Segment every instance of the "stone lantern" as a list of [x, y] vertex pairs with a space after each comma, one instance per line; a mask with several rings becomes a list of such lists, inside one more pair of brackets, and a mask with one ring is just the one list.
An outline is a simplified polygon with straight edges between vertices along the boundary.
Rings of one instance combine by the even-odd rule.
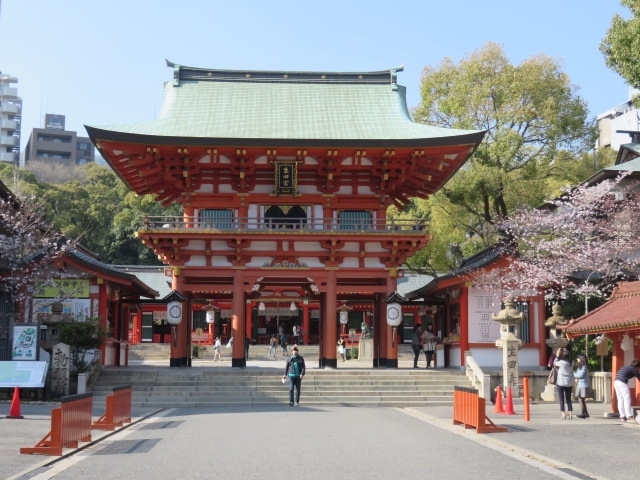
[[[548, 318], [544, 325], [550, 328], [550, 338], [546, 340], [546, 343], [551, 349], [554, 354], [559, 348], [566, 347], [568, 340], [562, 331], [556, 327], [569, 324], [561, 314], [562, 312], [562, 307], [556, 302], [552, 307], [552, 316]], [[541, 394], [541, 398], [546, 401], [553, 401], [557, 399], [557, 386], [546, 383], [544, 391]]]
[[73, 320], [63, 314], [63, 304], [59, 302], [51, 304], [51, 314], [46, 317], [42, 320], [42, 325], [44, 325], [46, 331], [45, 338], [41, 343], [41, 348], [51, 355], [54, 346], [60, 343], [59, 336], [59, 328], [62, 323], [67, 323]]
[[517, 325], [524, 320], [524, 314], [516, 309], [514, 298], [509, 296], [504, 298], [503, 301], [505, 308], [501, 310], [498, 314], [493, 314], [493, 319], [501, 323], [500, 332], [500, 339], [496, 340], [496, 347], [501, 348], [503, 353], [503, 387], [505, 394], [510, 386], [511, 388], [513, 397], [519, 397], [519, 392], [518, 351], [522, 342], [517, 336]]

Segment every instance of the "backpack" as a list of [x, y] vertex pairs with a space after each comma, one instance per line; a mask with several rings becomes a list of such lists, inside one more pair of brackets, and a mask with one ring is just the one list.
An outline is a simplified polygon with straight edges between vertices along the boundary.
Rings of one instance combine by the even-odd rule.
[[298, 356], [292, 356], [290, 361], [289, 376], [292, 377], [300, 377], [301, 373], [300, 361], [300, 357]]

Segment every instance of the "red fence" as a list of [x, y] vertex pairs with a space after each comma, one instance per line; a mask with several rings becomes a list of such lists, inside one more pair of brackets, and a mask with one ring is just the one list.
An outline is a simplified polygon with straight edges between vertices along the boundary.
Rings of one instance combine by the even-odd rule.
[[471, 388], [455, 386], [454, 391], [454, 404], [453, 421], [454, 425], [463, 424], [465, 428], [475, 428], [477, 433], [507, 432], [507, 427], [498, 427], [486, 416], [485, 405], [485, 399], [480, 397], [477, 390]]
[[113, 388], [113, 394], [106, 397], [106, 413], [92, 425], [94, 429], [113, 430], [117, 427], [122, 426], [124, 422], [131, 423], [131, 394], [132, 392], [131, 385], [126, 385]]
[[79, 442], [91, 442], [92, 403], [93, 405], [92, 393], [62, 397], [60, 407], [51, 410], [51, 431], [33, 447], [20, 447], [20, 453], [25, 454], [62, 455], [63, 448], [77, 448]]

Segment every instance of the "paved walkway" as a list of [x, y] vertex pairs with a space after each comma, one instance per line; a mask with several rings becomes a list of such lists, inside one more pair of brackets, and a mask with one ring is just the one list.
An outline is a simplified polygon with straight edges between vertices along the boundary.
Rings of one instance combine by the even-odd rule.
[[[379, 410], [380, 422], [392, 421], [391, 428], [387, 424], [384, 436], [376, 440], [382, 454], [386, 444], [399, 442], [406, 457], [394, 459], [393, 470], [402, 478], [415, 478], [410, 469], [403, 475], [402, 465], [413, 458], [425, 465], [431, 460], [456, 462], [454, 453], [459, 449], [459, 462], [471, 461], [464, 454], [471, 442], [485, 447], [501, 454], [491, 461], [505, 461], [513, 469], [513, 460], [539, 472], [539, 478], [593, 478], [618, 480], [637, 479], [638, 467], [634, 459], [640, 435], [640, 424], [633, 422], [623, 423], [614, 418], [605, 418], [604, 413], [609, 411], [609, 405], [589, 403], [591, 419], [561, 420], [557, 404], [542, 403], [530, 405], [530, 421], [524, 421], [523, 406], [515, 404], [516, 415], [495, 414], [493, 405], [487, 406], [487, 415], [495, 424], [509, 428], [507, 433], [479, 434], [452, 424], [452, 409], [448, 407], [434, 407]], [[336, 433], [334, 454], [340, 456], [339, 452], [347, 445], [367, 444], [370, 436], [380, 435], [374, 424], [379, 416], [369, 418], [368, 413], [376, 409], [351, 407], [320, 408], [304, 407], [304, 386], [301, 407], [273, 406], [264, 408], [174, 409], [157, 412], [150, 409], [133, 409], [133, 423], [115, 432], [93, 431], [91, 444], [82, 444], [79, 449], [67, 449], [63, 458], [20, 454], [20, 447], [33, 446], [50, 431], [50, 411], [57, 403], [26, 403], [21, 405], [22, 419], [7, 419], [11, 402], [0, 402], [0, 479], [43, 478], [91, 478], [85, 474], [74, 476], [70, 473], [52, 473], [62, 469], [60, 462], [84, 455], [104, 442], [110, 443], [128, 431], [135, 431], [143, 423], [165, 415], [179, 415], [182, 422], [188, 420], [196, 423], [212, 422], [211, 433], [206, 435], [180, 435], [187, 451], [207, 453], [223, 447], [226, 441], [232, 441], [229, 432], [214, 430], [225, 416], [211, 417], [212, 413], [242, 413], [243, 417], [233, 416], [237, 422], [242, 418], [269, 413], [268, 423], [248, 422], [238, 441], [242, 444], [243, 436], [255, 435], [266, 439], [263, 448], [269, 448], [269, 437], [275, 441], [273, 454], [279, 457], [288, 437], [304, 435], [304, 428], [313, 430], [320, 427]], [[261, 475], [250, 475], [241, 468], [228, 476], [219, 478], [264, 478], [262, 467], [253, 463], [246, 451], [236, 460], [245, 462]], [[401, 429], [403, 415], [417, 420], [425, 437], [410, 438]], [[320, 478], [322, 461], [315, 460], [309, 471], [302, 466], [297, 478]], [[470, 462], [468, 477], [463, 474], [458, 478], [506, 478], [498, 472], [477, 472]], [[384, 466], [360, 468], [360, 474], [372, 469], [371, 478], [384, 478], [380, 474]], [[164, 478], [162, 472], [146, 473], [141, 471], [135, 478]], [[292, 411], [298, 415], [300, 431], [290, 431]], [[156, 431], [167, 438], [177, 434], [174, 429]], [[317, 452], [310, 439], [308, 447], [301, 443], [300, 449], [309, 448], [309, 456]], [[443, 435], [443, 440], [432, 446], [427, 439]], [[371, 464], [377, 464], [376, 452], [371, 452]], [[529, 473], [511, 478], [537, 478]], [[95, 421], [104, 411], [94, 411]], [[110, 459], [119, 463], [124, 459], [115, 456]], [[146, 462], [143, 456], [138, 455], [137, 462]], [[59, 465], [54, 471], [48, 465]], [[502, 463], [494, 466], [499, 472]], [[192, 478], [207, 478], [196, 474]], [[323, 435], [319, 441], [328, 440]], [[394, 431], [395, 422], [399, 429]]]

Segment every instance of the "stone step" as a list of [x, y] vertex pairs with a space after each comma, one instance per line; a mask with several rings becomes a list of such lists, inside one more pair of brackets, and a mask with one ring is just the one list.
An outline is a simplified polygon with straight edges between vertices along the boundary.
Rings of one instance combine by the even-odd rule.
[[[170, 344], [148, 343], [142, 343], [129, 346], [129, 359], [134, 361], [155, 360], [160, 360], [169, 359], [170, 355]], [[251, 345], [249, 351], [249, 359], [266, 359], [273, 358], [268, 355], [269, 349], [269, 345]], [[314, 360], [319, 358], [319, 345], [298, 345], [299, 351], [305, 359]], [[409, 345], [398, 345], [398, 359], [413, 359], [413, 353]], [[213, 361], [214, 355], [213, 347], [210, 345], [203, 345], [204, 353], [203, 359], [193, 358], [193, 362], [197, 362], [200, 360]], [[221, 352], [223, 358], [230, 358], [230, 350], [223, 346]], [[276, 359], [285, 358], [280, 347], [276, 350]], [[291, 351], [291, 344], [287, 350]]]
[[[101, 405], [117, 385], [132, 385], [132, 406], [149, 408], [194, 407], [233, 405], [247, 405], [288, 404], [288, 384], [281, 384], [281, 369], [262, 368], [248, 369], [200, 368], [178, 369], [163, 367], [146, 367], [107, 367], [103, 369], [93, 389], [95, 403]], [[399, 369], [395, 370], [377, 369], [336, 370], [310, 369], [305, 377], [302, 390], [305, 405], [342, 405], [404, 407], [408, 406], [453, 405], [453, 391], [455, 385], [470, 387], [470, 383], [461, 371]]]

